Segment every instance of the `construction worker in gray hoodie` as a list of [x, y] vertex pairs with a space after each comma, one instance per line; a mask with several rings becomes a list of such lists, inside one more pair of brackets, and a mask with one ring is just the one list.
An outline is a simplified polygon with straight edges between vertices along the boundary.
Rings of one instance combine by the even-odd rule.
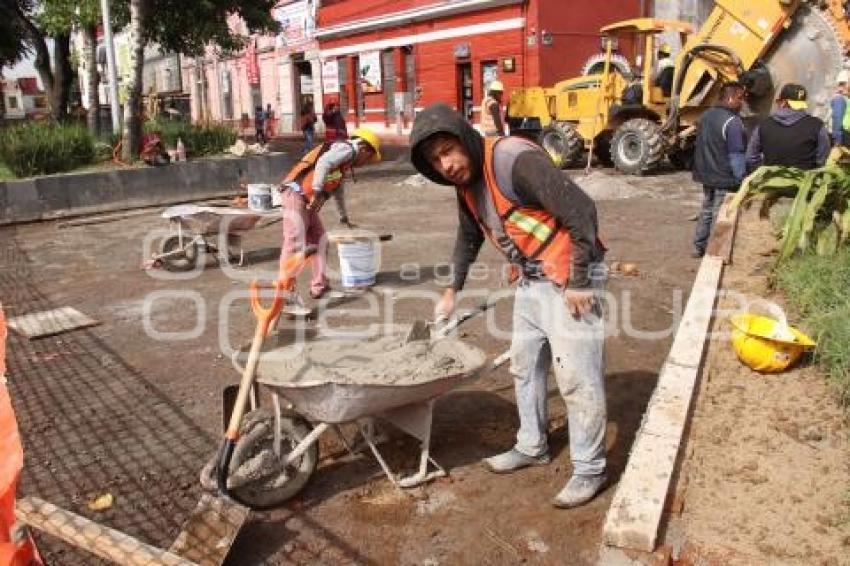
[[777, 102], [777, 109], [754, 130], [747, 148], [746, 159], [750, 171], [762, 165], [779, 165], [808, 170], [823, 166], [828, 156], [830, 149], [829, 135], [823, 121], [807, 113], [807, 91], [803, 86], [796, 84], [787, 84], [781, 89]]
[[604, 248], [599, 239], [596, 209], [592, 199], [552, 164], [552, 160], [540, 147], [519, 137], [481, 137], [466, 120], [445, 104], [434, 104], [417, 115], [411, 133], [411, 160], [419, 172], [434, 182], [455, 187], [459, 220], [453, 259], [453, 281], [435, 308], [436, 319], [447, 317], [454, 309], [456, 293], [462, 289], [470, 266], [475, 260], [486, 237], [503, 253], [518, 284], [514, 300], [511, 357], [520, 427], [513, 448], [482, 462], [493, 473], [511, 473], [523, 467], [549, 464], [547, 398], [547, 375], [554, 358], [555, 379], [567, 406], [572, 477], [551, 502], [558, 507], [575, 507], [590, 501], [606, 484], [605, 442], [606, 410], [603, 363], [604, 334], [600, 294], [605, 283]]

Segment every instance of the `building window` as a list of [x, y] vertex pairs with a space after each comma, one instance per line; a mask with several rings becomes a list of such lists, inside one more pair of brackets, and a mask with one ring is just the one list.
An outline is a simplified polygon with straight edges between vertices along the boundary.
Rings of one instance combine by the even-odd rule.
[[34, 107], [37, 109], [44, 109], [47, 107], [46, 98], [47, 97], [41, 96], [37, 96], [33, 98]]
[[9, 96], [11, 97], [7, 97], [7, 105], [8, 109], [13, 110], [17, 110], [19, 107], [18, 98], [13, 96]]
[[486, 97], [490, 83], [498, 78], [498, 61], [483, 61], [481, 64], [482, 88], [482, 92]]

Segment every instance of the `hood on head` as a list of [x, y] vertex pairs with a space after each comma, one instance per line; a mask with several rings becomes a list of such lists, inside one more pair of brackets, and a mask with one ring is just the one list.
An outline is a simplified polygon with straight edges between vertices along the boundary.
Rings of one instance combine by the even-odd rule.
[[784, 126], [790, 126], [809, 115], [805, 110], [797, 110], [790, 108], [778, 108], [771, 116], [772, 119]]
[[445, 185], [453, 185], [433, 168], [423, 154], [422, 147], [424, 142], [430, 137], [440, 133], [453, 135], [458, 138], [472, 160], [473, 168], [473, 182], [480, 176], [483, 169], [484, 158], [483, 153], [483, 138], [462, 116], [445, 104], [439, 103], [430, 106], [416, 116], [410, 135], [411, 161], [418, 171], [433, 182]]

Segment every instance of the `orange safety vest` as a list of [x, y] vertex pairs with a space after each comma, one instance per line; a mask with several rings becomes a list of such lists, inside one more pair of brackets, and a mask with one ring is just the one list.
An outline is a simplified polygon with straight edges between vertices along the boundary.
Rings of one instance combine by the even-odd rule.
[[23, 464], [23, 453], [15, 415], [7, 387], [2, 381], [5, 371], [5, 352], [6, 326], [3, 314], [2, 304], [0, 304], [0, 564], [7, 566], [39, 566], [43, 564], [32, 540], [27, 532], [16, 532], [17, 522], [15, 514], [16, 487]]
[[[540, 261], [544, 275], [559, 286], [565, 286], [569, 279], [572, 253], [572, 244], [569, 232], [548, 212], [539, 208], [518, 205], [504, 196], [505, 191], [499, 186], [494, 168], [493, 159], [495, 145], [504, 138], [485, 138], [484, 179], [488, 194], [501, 221], [505, 235], [510, 238], [517, 249], [526, 259]], [[480, 218], [473, 192], [470, 187], [463, 187], [459, 189], [473, 216], [489, 239], [501, 250], [486, 223]]]
[[[330, 147], [331, 143], [326, 142], [314, 148], [301, 158], [283, 179], [282, 184], [294, 182], [300, 186], [302, 194], [307, 201], [311, 200], [313, 195], [313, 177], [316, 164], [318, 160]], [[330, 171], [327, 175], [322, 186], [322, 190], [329, 194], [335, 190], [342, 184], [344, 172], [350, 169], [350, 165]]]

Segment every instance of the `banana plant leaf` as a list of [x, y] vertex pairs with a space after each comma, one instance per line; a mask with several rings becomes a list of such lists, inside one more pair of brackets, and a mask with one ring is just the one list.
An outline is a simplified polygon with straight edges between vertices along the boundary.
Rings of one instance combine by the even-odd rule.
[[837, 250], [839, 237], [838, 234], [838, 229], [835, 223], [831, 222], [819, 233], [816, 247], [816, 251], [819, 256], [825, 256], [834, 254]]

